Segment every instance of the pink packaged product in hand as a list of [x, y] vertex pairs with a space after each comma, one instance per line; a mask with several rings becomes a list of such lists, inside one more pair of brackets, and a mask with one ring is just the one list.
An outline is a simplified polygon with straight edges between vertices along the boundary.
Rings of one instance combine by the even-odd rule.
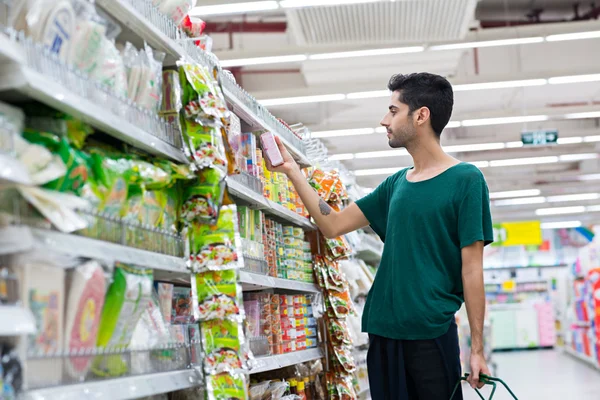
[[260, 135], [262, 146], [263, 152], [265, 153], [271, 164], [271, 165], [275, 167], [283, 164], [284, 162], [283, 158], [277, 144], [275, 140], [275, 136], [271, 132], [267, 132]]

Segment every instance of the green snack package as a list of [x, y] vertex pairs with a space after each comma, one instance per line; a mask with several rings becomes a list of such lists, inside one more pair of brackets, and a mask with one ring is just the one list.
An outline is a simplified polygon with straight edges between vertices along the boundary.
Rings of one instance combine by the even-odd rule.
[[23, 137], [31, 143], [41, 145], [47, 148], [53, 153], [59, 156], [65, 165], [67, 170], [64, 176], [53, 181], [46, 183], [43, 187], [61, 192], [68, 192], [80, 195], [83, 187], [88, 179], [89, 171], [86, 154], [70, 146], [67, 138], [58, 136], [51, 133], [26, 129], [23, 133]]
[[[151, 269], [143, 269], [116, 262], [113, 280], [105, 296], [105, 303], [102, 311], [97, 341], [97, 346], [111, 350], [120, 350], [128, 347], [136, 325], [152, 296], [153, 274]], [[128, 369], [127, 364], [120, 354], [110, 354], [95, 357], [92, 370], [97, 376], [119, 376], [125, 374]]]
[[94, 174], [97, 179], [97, 184], [95, 190], [100, 201], [99, 210], [109, 215], [117, 217], [121, 216], [123, 208], [128, 198], [129, 180], [127, 176], [129, 172], [129, 166], [127, 160], [119, 158], [112, 158], [99, 151], [94, 151], [91, 156], [92, 160], [92, 166]]
[[178, 224], [180, 217], [182, 197], [182, 185], [179, 182], [163, 190], [166, 197], [165, 206], [163, 210], [163, 229], [173, 232], [179, 232], [180, 230]]
[[126, 175], [130, 178], [130, 183], [142, 185], [146, 189], [159, 189], [168, 186], [171, 182], [171, 177], [168, 172], [153, 164], [141, 160], [133, 159], [129, 161], [130, 173]]
[[236, 320], [241, 322], [244, 318], [243, 313], [241, 294], [241, 288], [237, 282], [237, 270], [225, 270], [223, 271], [208, 271], [195, 275], [195, 283], [197, 294], [198, 304], [194, 311], [195, 318], [200, 321], [204, 321], [216, 319], [229, 319]]
[[212, 76], [208, 68], [198, 64], [180, 63], [180, 81], [183, 91], [182, 97], [183, 109], [183, 114], [186, 119], [194, 119], [198, 118], [205, 119], [229, 119], [229, 114], [223, 94], [218, 83]]
[[184, 200], [181, 211], [181, 217], [185, 223], [198, 222], [210, 224], [215, 224], [218, 218], [225, 190], [225, 177], [223, 172], [217, 169], [211, 168], [207, 168], [199, 171], [197, 181], [184, 186], [183, 197]]
[[222, 206], [222, 209], [217, 224], [213, 226], [196, 223], [192, 224], [188, 232], [190, 243], [190, 259], [188, 265], [194, 274], [210, 270], [214, 271], [218, 270], [238, 269], [243, 267], [243, 263], [241, 247], [241, 239], [237, 231], [237, 214], [235, 205]]
[[167, 204], [167, 194], [165, 190], [146, 190], [143, 194], [142, 206], [140, 212], [140, 217], [139, 219], [142, 224], [157, 228], [162, 228], [164, 223], [164, 211]]
[[205, 354], [204, 359], [204, 369], [206, 374], [218, 374], [224, 372], [236, 372], [246, 367], [245, 358], [243, 355], [242, 347], [244, 343], [243, 329], [240, 323], [236, 321], [226, 320], [211, 320], [200, 323], [203, 349]]
[[212, 375], [207, 378], [207, 400], [248, 400], [247, 386], [245, 376], [243, 373], [235, 374], [223, 373], [225, 374]]
[[170, 161], [166, 160], [155, 160], [154, 164], [169, 174], [172, 182], [180, 180], [191, 180], [197, 177], [191, 169], [189, 165], [180, 164], [176, 164]]
[[212, 166], [221, 168], [226, 170], [228, 163], [225, 150], [222, 131], [223, 127], [219, 124], [210, 124], [199, 122], [195, 120], [184, 119], [182, 123], [183, 127], [184, 150], [190, 161], [199, 168], [203, 168]]

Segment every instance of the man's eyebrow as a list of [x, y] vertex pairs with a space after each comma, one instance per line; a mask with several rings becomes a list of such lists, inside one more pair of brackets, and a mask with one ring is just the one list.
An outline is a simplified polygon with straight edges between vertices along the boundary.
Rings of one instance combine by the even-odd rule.
[[394, 105], [391, 105], [388, 107], [390, 111], [393, 109], [398, 109], [398, 107]]

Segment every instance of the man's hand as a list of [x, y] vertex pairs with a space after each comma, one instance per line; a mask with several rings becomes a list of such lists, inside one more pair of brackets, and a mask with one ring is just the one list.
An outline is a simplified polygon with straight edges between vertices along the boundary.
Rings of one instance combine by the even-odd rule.
[[481, 389], [485, 384], [479, 380], [480, 373], [488, 375], [491, 375], [486, 363], [486, 361], [483, 354], [477, 353], [472, 353], [470, 359], [470, 374], [468, 378], [468, 381], [472, 388], [476, 388]]
[[298, 169], [298, 165], [282, 143], [279, 137], [275, 135], [275, 140], [281, 153], [284, 163], [276, 167], [272, 166], [268, 157], [263, 151], [263, 155], [268, 170], [274, 172], [283, 173], [289, 176], [294, 170]]

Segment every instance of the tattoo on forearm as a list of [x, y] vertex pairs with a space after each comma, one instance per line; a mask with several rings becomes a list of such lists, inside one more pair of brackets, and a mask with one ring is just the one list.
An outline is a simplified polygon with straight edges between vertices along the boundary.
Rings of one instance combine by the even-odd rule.
[[321, 214], [326, 216], [330, 214], [332, 210], [330, 206], [322, 199], [320, 199], [319, 203], [319, 207]]

